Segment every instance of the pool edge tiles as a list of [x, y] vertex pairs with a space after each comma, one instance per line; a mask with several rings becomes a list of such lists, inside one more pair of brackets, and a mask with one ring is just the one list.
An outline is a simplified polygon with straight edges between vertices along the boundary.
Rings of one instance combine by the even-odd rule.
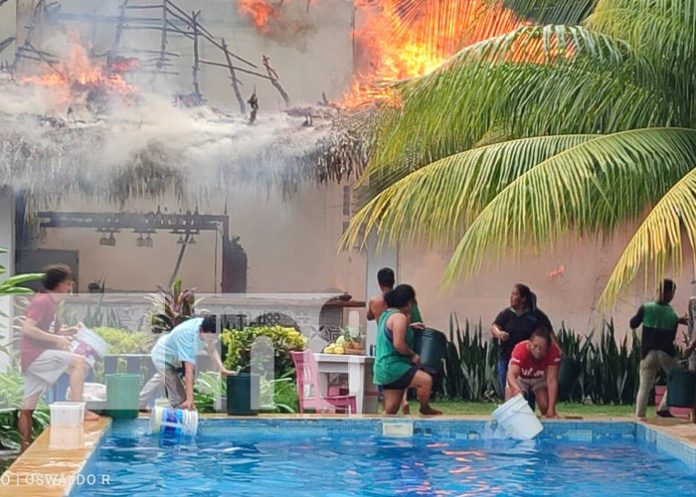
[[2, 475], [0, 482], [0, 497], [64, 497], [70, 494], [74, 482], [82, 472], [89, 459], [95, 452], [111, 424], [111, 418], [104, 417], [99, 420], [85, 423], [83, 432], [78, 436], [79, 444], [75, 444], [75, 448], [55, 448], [54, 445], [59, 443], [63, 444], [76, 437], [68, 430], [48, 427], [34, 442]]
[[683, 422], [678, 422], [667, 424], [657, 424], [653, 422], [646, 422], [640, 421], [636, 423], [636, 439], [641, 442], [654, 446], [659, 450], [683, 462], [692, 469], [696, 471], [696, 424]]

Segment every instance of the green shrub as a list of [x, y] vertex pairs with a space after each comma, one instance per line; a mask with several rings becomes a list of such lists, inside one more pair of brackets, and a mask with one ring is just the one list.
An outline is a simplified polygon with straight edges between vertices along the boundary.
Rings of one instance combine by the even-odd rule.
[[[19, 372], [8, 370], [0, 375], [0, 410], [11, 410], [18, 409], [23, 401], [24, 391], [24, 381], [22, 376]], [[20, 438], [15, 425], [16, 418], [16, 414], [10, 411], [0, 413], [0, 445], [9, 449], [18, 450], [20, 446]], [[48, 407], [43, 400], [40, 400], [33, 415], [33, 437], [37, 437], [50, 422], [50, 413]]]
[[[563, 325], [557, 332], [558, 341], [565, 355], [576, 360], [580, 366], [580, 373], [576, 386], [570, 394], [570, 400], [579, 402], [589, 400], [597, 404], [630, 404], [634, 403], [639, 383], [639, 365], [641, 358], [640, 341], [635, 331], [627, 334], [621, 341], [617, 341], [614, 323], [610, 321], [602, 324], [596, 339], [595, 329], [586, 335], [577, 334]], [[456, 314], [451, 314], [450, 319], [450, 342], [447, 346], [443, 387], [441, 392], [451, 399], [461, 399], [471, 401], [489, 400], [494, 396], [502, 397], [496, 375], [497, 342], [490, 339], [489, 330], [484, 330], [481, 323], [472, 327], [467, 320], [462, 332]]]
[[[294, 328], [278, 326], [259, 326], [257, 327], [248, 327], [242, 330], [224, 330], [221, 338], [223, 346], [226, 351], [224, 359], [225, 367], [231, 370], [238, 370], [242, 372], [250, 372], [251, 363], [251, 349], [255, 340], [260, 337], [267, 337], [271, 339], [273, 345], [275, 369], [275, 376], [279, 378], [294, 368], [290, 352], [302, 350], [306, 347], [306, 338]], [[260, 359], [265, 362], [270, 362], [271, 357]]]

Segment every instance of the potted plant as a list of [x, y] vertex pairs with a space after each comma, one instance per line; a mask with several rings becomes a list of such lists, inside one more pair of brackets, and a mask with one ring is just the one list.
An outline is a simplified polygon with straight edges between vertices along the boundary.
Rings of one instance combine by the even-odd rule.
[[346, 354], [357, 355], [365, 355], [365, 342], [359, 326], [346, 326], [341, 329], [341, 335], [343, 339], [343, 346]]
[[[237, 371], [237, 375], [227, 377], [227, 399], [226, 406], [228, 415], [254, 415], [258, 413], [259, 407], [261, 380], [261, 371], [272, 371], [277, 378], [293, 368], [290, 351], [303, 350], [306, 344], [306, 340], [299, 331], [293, 328], [277, 326], [258, 326], [245, 328], [241, 330], [225, 330], [222, 335], [223, 345], [226, 351], [224, 361], [226, 369]], [[256, 347], [253, 355], [252, 351], [255, 343], [262, 345]]]

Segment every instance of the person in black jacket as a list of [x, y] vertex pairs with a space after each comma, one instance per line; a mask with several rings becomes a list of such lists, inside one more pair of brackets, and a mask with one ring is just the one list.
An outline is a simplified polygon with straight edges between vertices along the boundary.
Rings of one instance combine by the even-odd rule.
[[[533, 332], [539, 328], [545, 328], [553, 333], [553, 327], [547, 315], [536, 307], [536, 297], [527, 285], [519, 283], [513, 286], [510, 298], [510, 307], [501, 311], [495, 319], [491, 327], [492, 336], [499, 341], [498, 376], [501, 392], [505, 391], [508, 367], [513, 349], [518, 343], [530, 339]], [[531, 393], [528, 398], [531, 407], [534, 408], [534, 399]]]

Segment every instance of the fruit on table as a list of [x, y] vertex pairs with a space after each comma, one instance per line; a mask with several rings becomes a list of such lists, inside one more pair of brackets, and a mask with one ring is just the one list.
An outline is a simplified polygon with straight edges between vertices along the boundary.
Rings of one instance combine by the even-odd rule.
[[331, 344], [324, 348], [324, 353], [332, 354], [335, 353], [335, 345], [333, 344]]
[[341, 346], [338, 346], [334, 348], [334, 353], [337, 354], [343, 354], [345, 353], [345, 349]]
[[345, 344], [345, 337], [341, 336], [340, 337], [339, 336], [335, 342], [335, 345], [343, 347]]

